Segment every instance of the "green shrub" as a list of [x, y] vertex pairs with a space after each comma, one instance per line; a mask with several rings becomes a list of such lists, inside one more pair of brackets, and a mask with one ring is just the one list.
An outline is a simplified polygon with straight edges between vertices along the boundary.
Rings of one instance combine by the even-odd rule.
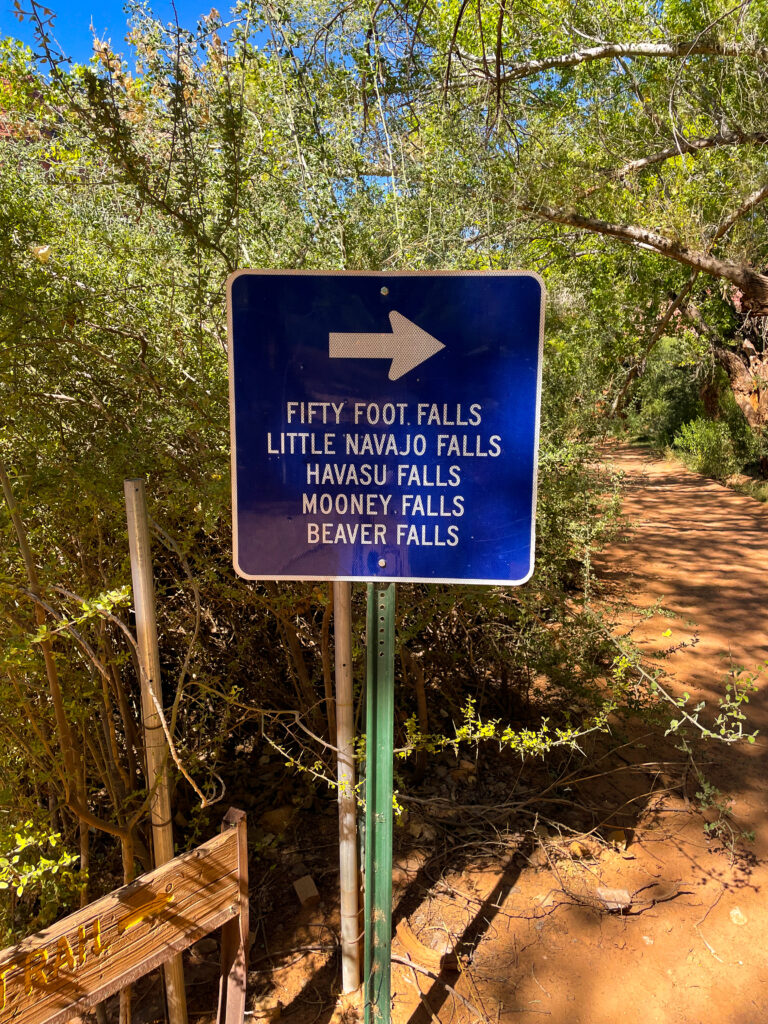
[[673, 446], [686, 464], [695, 471], [722, 481], [740, 470], [742, 464], [739, 458], [731, 431], [725, 421], [714, 421], [700, 417], [690, 422], [683, 424], [674, 438]]
[[720, 402], [721, 415], [729, 430], [734, 446], [734, 450], [741, 467], [759, 464], [762, 457], [768, 455], [768, 435], [764, 428], [754, 428], [750, 426], [735, 400], [732, 391], [724, 392]]
[[693, 420], [705, 412], [700, 396], [701, 382], [697, 376], [694, 342], [687, 336], [674, 338], [662, 338], [649, 357], [636, 386], [634, 401], [627, 410], [627, 426], [630, 433], [650, 438], [662, 448], [670, 443], [684, 423]]
[[73, 907], [85, 878], [75, 868], [78, 857], [62, 846], [62, 835], [30, 820], [16, 826], [7, 821], [0, 828], [0, 945], [5, 945], [18, 940], [20, 935], [51, 924], [62, 911]]

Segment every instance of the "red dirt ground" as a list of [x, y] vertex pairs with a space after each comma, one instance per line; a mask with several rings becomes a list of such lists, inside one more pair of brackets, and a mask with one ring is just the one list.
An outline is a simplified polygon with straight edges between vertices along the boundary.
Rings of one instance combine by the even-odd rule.
[[[766, 815], [768, 716], [767, 674], [750, 705], [750, 728], [762, 730], [755, 745], [707, 750], [709, 779], [732, 801], [735, 827], [756, 832], [746, 856], [732, 858], [717, 840], [708, 839], [688, 799], [698, 786], [652, 797], [636, 820], [629, 846], [620, 841], [591, 861], [575, 857], [557, 859], [558, 843], [544, 842], [549, 864], [524, 868], [511, 886], [500, 870], [463, 870], [452, 882], [460, 896], [438, 893], [421, 908], [422, 919], [444, 924], [454, 935], [482, 900], [500, 907], [462, 974], [452, 976], [454, 986], [488, 1021], [549, 1020], [554, 1024], [755, 1024], [768, 1021], [768, 821]], [[768, 658], [768, 507], [672, 463], [656, 460], [643, 451], [624, 447], [611, 451], [610, 462], [627, 476], [624, 509], [632, 526], [599, 560], [598, 574], [609, 597], [612, 591], [639, 611], [659, 603], [665, 610], [645, 619], [629, 610], [622, 615], [624, 623], [638, 622], [632, 637], [648, 652], [698, 638], [698, 642], [666, 659], [665, 668], [676, 689], [712, 701], [722, 694], [726, 672], [737, 665], [751, 670]], [[395, 1020], [418, 1022], [416, 980], [406, 967], [396, 967]], [[471, 1019], [473, 1014], [424, 977], [418, 980], [439, 1020]], [[625, 889], [634, 897], [631, 913], [607, 914], [594, 898], [597, 886]], [[652, 748], [631, 753], [633, 762], [662, 760], [671, 754]], [[418, 934], [420, 919], [413, 915], [410, 923]], [[617, 784], [630, 796], [626, 777]], [[420, 1023], [430, 1020], [422, 1006]]]
[[[432, 974], [396, 962], [393, 968], [393, 1024], [550, 1021], [554, 1024], [744, 1024], [768, 1023], [768, 821], [765, 813], [768, 778], [768, 672], [750, 706], [750, 728], [762, 730], [755, 745], [706, 751], [708, 777], [732, 803], [735, 828], [755, 831], [755, 840], [735, 855], [716, 838], [706, 836], [695, 799], [696, 780], [682, 777], [681, 755], [661, 742], [624, 748], [604, 779], [573, 783], [600, 823], [583, 842], [525, 817], [490, 830], [495, 805], [486, 801], [477, 818], [478, 835], [464, 861], [434, 857], [435, 833], [450, 832], [455, 804], [471, 805], [470, 777], [458, 799], [446, 766], [444, 787], [412, 809], [407, 830], [426, 847], [402, 857], [396, 867], [396, 921], [405, 919], [392, 950]], [[698, 638], [663, 662], [672, 687], [712, 701], [722, 694], [726, 673], [736, 665], [752, 670], [768, 658], [768, 507], [637, 448], [611, 447], [607, 460], [626, 475], [625, 511], [632, 525], [598, 560], [604, 601], [624, 601], [621, 620], [647, 654]], [[249, 973], [249, 1005], [254, 1019], [275, 1019], [269, 1008], [279, 1002], [281, 1019], [296, 1024], [337, 1024], [357, 1018], [360, 1004], [328, 995], [338, 983], [332, 949], [339, 922], [333, 904], [333, 866], [328, 864], [317, 879], [324, 904], [260, 922]], [[502, 764], [483, 790], [503, 804], [505, 790], [519, 784], [519, 768]], [[597, 887], [627, 890], [632, 903], [626, 914], [608, 911]], [[459, 968], [440, 961], [440, 953], [455, 949], [460, 953]], [[328, 834], [316, 843], [332, 843], [335, 821], [328, 817]], [[642, 617], [658, 603], [664, 610]], [[521, 853], [520, 833], [529, 837]]]

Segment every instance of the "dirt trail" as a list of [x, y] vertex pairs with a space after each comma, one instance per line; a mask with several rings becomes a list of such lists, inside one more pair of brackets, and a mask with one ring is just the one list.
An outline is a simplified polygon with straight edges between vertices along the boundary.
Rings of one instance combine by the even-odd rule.
[[[662, 874], [668, 885], [674, 877], [691, 894], [652, 908], [634, 922], [625, 919], [622, 940], [603, 943], [588, 968], [587, 998], [573, 1015], [552, 1014], [553, 1020], [597, 1024], [605, 1022], [684, 1024], [760, 1024], [768, 1021], [768, 914], [765, 901], [768, 890], [768, 672], [758, 679], [759, 689], [749, 705], [749, 729], [761, 729], [756, 744], [708, 750], [707, 775], [732, 802], [736, 827], [756, 833], [747, 856], [732, 864], [716, 842], [707, 842], [694, 818], [679, 812], [673, 800], [659, 811], [656, 837], [651, 817], [638, 822], [637, 865]], [[722, 695], [727, 672], [739, 666], [751, 671], [768, 659], [768, 506], [690, 472], [676, 462], [658, 460], [644, 450], [622, 446], [610, 451], [608, 463], [625, 474], [624, 510], [631, 526], [598, 560], [598, 573], [610, 591], [639, 611], [659, 604], [662, 610], [646, 619], [630, 611], [623, 620], [636, 623], [632, 638], [650, 653], [697, 638], [695, 645], [679, 650], [663, 663], [677, 690], [713, 701]], [[657, 865], [644, 863], [651, 849]]]
[[[490, 1021], [548, 1020], [560, 1024], [768, 1024], [768, 823], [765, 806], [768, 783], [768, 672], [750, 706], [751, 726], [763, 732], [754, 745], [720, 749], [709, 755], [708, 776], [733, 803], [737, 827], [756, 832], [747, 855], [733, 859], [716, 839], [708, 839], [691, 801], [698, 786], [693, 779], [682, 792], [679, 770], [652, 777], [639, 764], [676, 756], [655, 747], [633, 751], [634, 766], [603, 794], [607, 819], [631, 827], [632, 841], [582, 859], [555, 834], [546, 837], [523, 868], [518, 858], [501, 870], [466, 869], [444, 877], [409, 923], [425, 944], [437, 928], [453, 935], [483, 926], [468, 966], [461, 975], [442, 974]], [[664, 662], [671, 684], [711, 700], [722, 694], [726, 673], [735, 665], [752, 669], [768, 657], [768, 507], [641, 450], [617, 446], [608, 460], [626, 474], [625, 510], [632, 526], [598, 561], [606, 597], [620, 598], [632, 607], [621, 614], [626, 625], [636, 622], [633, 638], [650, 654], [698, 636], [698, 642], [675, 653]], [[395, 969], [395, 1022], [429, 1024], [430, 1014], [414, 991], [416, 982], [405, 967]], [[435, 1021], [472, 1020], [466, 1007], [420, 979]], [[630, 914], [608, 913], [595, 897], [599, 886], [627, 890], [634, 900]], [[656, 785], [656, 793], [621, 810], [621, 796], [628, 798]], [[600, 803], [600, 789], [580, 790], [582, 802]], [[645, 619], [631, 609], [651, 609], [658, 601], [665, 610]]]
[[[683, 691], [698, 692], [710, 702], [722, 694], [727, 672], [738, 667], [751, 671], [768, 660], [768, 506], [737, 493], [709, 479], [693, 474], [676, 462], [657, 460], [643, 450], [620, 446], [609, 461], [626, 474], [624, 508], [632, 528], [599, 559], [599, 576], [623, 589], [624, 599], [638, 609], [649, 609], [658, 601], [665, 611], [640, 624], [633, 636], [652, 650], [698, 638], [696, 645], [675, 654], [664, 666]], [[768, 788], [768, 675], [766, 671], [748, 709], [751, 730], [761, 730], [755, 745], [717, 752], [718, 780], [735, 799], [735, 809], [746, 827], [755, 829], [760, 840], [754, 852], [768, 853], [768, 821], [766, 799]], [[661, 639], [666, 629], [672, 630], [669, 639]]]
[[[410, 827], [424, 828], [425, 849], [401, 858], [395, 872], [396, 920], [400, 925], [393, 949], [393, 1024], [495, 1024], [543, 1020], [556, 1024], [768, 1024], [768, 819], [768, 671], [750, 705], [751, 727], [763, 730], [756, 744], [707, 752], [709, 777], [732, 802], [738, 828], [756, 832], [748, 853], [734, 857], [716, 837], [707, 837], [695, 800], [696, 784], [679, 753], [657, 741], [619, 751], [556, 794], [554, 819], [572, 825], [573, 833], [542, 825], [514, 812], [496, 836], [489, 824], [496, 799], [500, 808], [510, 793], [519, 801], [518, 768], [500, 763], [492, 775], [444, 800], [437, 794], [410, 809]], [[726, 672], [736, 664], [751, 670], [768, 656], [768, 507], [635, 448], [613, 447], [607, 460], [626, 474], [625, 510], [632, 525], [597, 562], [603, 600], [623, 602], [621, 619], [647, 654], [699, 638], [663, 661], [672, 686], [713, 700], [722, 693]], [[312, 1002], [336, 968], [327, 962], [270, 971], [268, 985], [284, 1007], [282, 1019], [295, 1024], [349, 1024], [356, 1019], [355, 1004]], [[476, 835], [464, 860], [437, 858], [435, 834], [471, 830], [477, 821]], [[626, 890], [632, 901], [627, 913], [611, 912], [600, 889]], [[332, 919], [332, 908], [321, 906], [307, 922], [307, 937]], [[460, 953], [460, 970], [439, 957], [452, 949]], [[639, 612], [658, 603], [665, 609], [643, 619]], [[402, 964], [409, 957], [432, 975]], [[574, 833], [593, 833], [577, 844]]]

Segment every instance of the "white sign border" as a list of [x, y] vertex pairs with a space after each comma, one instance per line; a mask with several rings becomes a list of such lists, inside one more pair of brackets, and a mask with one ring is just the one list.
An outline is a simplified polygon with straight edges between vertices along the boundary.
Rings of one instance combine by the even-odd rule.
[[[536, 508], [538, 484], [538, 454], [540, 435], [540, 426], [546, 286], [542, 277], [537, 272], [528, 270], [396, 270], [388, 271], [303, 269], [299, 270], [243, 268], [232, 272], [226, 279], [229, 394], [230, 417], [231, 477], [233, 540], [233, 567], [236, 574], [242, 578], [254, 581], [314, 581], [376, 583], [423, 583], [498, 586], [517, 586], [525, 584], [532, 577], [535, 565]], [[238, 561], [239, 549], [237, 505], [237, 453], [235, 420], [232, 285], [240, 276], [268, 276], [365, 277], [382, 280], [394, 277], [527, 277], [535, 279], [540, 285], [540, 293], [538, 366], [536, 394], [530, 552], [530, 565], [525, 576], [517, 580], [450, 578], [376, 575], [376, 576], [347, 575], [333, 576], [248, 574], [241, 569]]]

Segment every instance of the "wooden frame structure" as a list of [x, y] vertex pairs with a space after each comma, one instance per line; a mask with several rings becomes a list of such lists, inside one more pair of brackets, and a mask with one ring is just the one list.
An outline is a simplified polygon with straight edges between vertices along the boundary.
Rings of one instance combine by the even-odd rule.
[[208, 933], [222, 927], [218, 1024], [243, 1024], [247, 975], [248, 897], [247, 839], [245, 813], [231, 808], [223, 820], [221, 834], [115, 891], [0, 954], [0, 1024], [62, 1024], [82, 1010], [96, 1004], [177, 955]]

